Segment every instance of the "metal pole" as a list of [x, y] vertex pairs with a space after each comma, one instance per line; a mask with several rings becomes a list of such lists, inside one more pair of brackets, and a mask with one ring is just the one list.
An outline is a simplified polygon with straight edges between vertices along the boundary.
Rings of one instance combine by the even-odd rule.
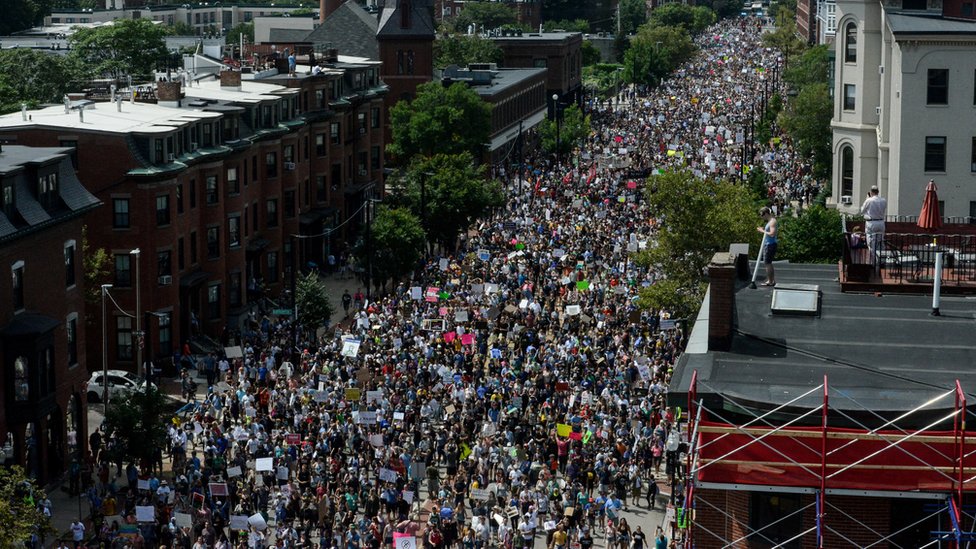
[[298, 338], [297, 320], [298, 318], [298, 309], [296, 273], [297, 269], [298, 260], [297, 256], [298, 252], [296, 242], [296, 235], [290, 235], [291, 251], [291, 264], [290, 283], [292, 298], [292, 340], [297, 348]]
[[[140, 268], [140, 262], [141, 250], [137, 248], [129, 252], [130, 256], [134, 256], [135, 260], [136, 284], [136, 304], [135, 317], [133, 320], [136, 330], [135, 331], [137, 339], [136, 352], [136, 361], [137, 373], [143, 370], [142, 356], [143, 334], [140, 324], [141, 322], [141, 291]], [[146, 377], [144, 371], [142, 376]]]
[[372, 227], [372, 209], [373, 205], [371, 200], [368, 199], [365, 210], [367, 218], [367, 242], [366, 240], [367, 249], [366, 294], [367, 300], [371, 300], [372, 270], [373, 247], [371, 225]]
[[937, 252], [936, 254], [935, 269], [933, 287], [932, 309], [931, 316], [940, 316], [941, 281], [943, 269], [943, 252]]
[[101, 284], [101, 291], [102, 321], [102, 355], [103, 377], [103, 392], [102, 399], [107, 411], [109, 399], [108, 382], [107, 330], [107, 315], [105, 299], [109, 288], [112, 288], [112, 284]]
[[756, 263], [750, 284], [750, 289], [757, 289], [756, 281], [758, 274], [760, 264], [762, 260], [767, 238], [764, 233], [759, 252], [757, 256]]
[[557, 176], [560, 169], [560, 117], [558, 101], [559, 98], [557, 94], [553, 94], [552, 97], [553, 101], [554, 117], [556, 121], [556, 158]]

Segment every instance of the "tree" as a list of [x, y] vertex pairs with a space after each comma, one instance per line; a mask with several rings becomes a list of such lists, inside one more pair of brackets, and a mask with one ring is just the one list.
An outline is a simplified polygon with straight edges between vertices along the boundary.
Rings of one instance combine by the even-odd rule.
[[[584, 115], [576, 104], [573, 104], [562, 110], [558, 124], [559, 148], [559, 154], [570, 152], [582, 139], [589, 136], [591, 129], [591, 120], [589, 115]], [[546, 119], [540, 125], [540, 132], [543, 149], [550, 153], [556, 152], [557, 121]]]
[[647, 7], [644, 0], [619, 0], [618, 15], [619, 13], [619, 23], [618, 27], [621, 34], [631, 34], [637, 31], [637, 29], [647, 21]]
[[788, 66], [788, 62], [790, 58], [796, 58], [804, 49], [807, 45], [798, 37], [795, 19], [795, 13], [791, 10], [783, 8], [778, 11], [776, 19], [776, 27], [774, 31], [763, 34], [762, 38], [763, 42], [766, 46], [775, 48], [781, 51], [785, 55], [784, 66]]
[[458, 234], [469, 227], [475, 220], [488, 214], [491, 210], [504, 205], [504, 196], [500, 186], [496, 181], [486, 181], [486, 165], [474, 165], [472, 156], [466, 152], [458, 154], [437, 154], [431, 157], [416, 157], [407, 170], [406, 200], [414, 214], [423, 219], [428, 239], [441, 244], [450, 249], [454, 248]]
[[50, 7], [47, 1], [43, 0], [15, 0], [11, 2], [4, 2], [3, 7], [3, 14], [0, 18], [0, 36], [4, 36], [12, 34], [19, 31], [25, 30], [41, 22], [44, 15], [50, 13]]
[[365, 235], [361, 237], [354, 249], [358, 265], [368, 265], [371, 244], [372, 250], [372, 280], [375, 286], [382, 287], [389, 280], [397, 281], [410, 272], [419, 263], [425, 244], [425, 234], [418, 217], [405, 208], [379, 207], [372, 222], [370, 246], [365, 239]]
[[718, 18], [722, 19], [737, 16], [743, 8], [744, 3], [743, 0], [704, 0], [706, 1], [696, 3], [700, 6], [708, 7], [715, 13]]
[[784, 71], [783, 80], [795, 90], [800, 90], [807, 85], [828, 82], [829, 70], [831, 61], [827, 45], [820, 45], [806, 50]]
[[759, 222], [752, 195], [747, 187], [729, 182], [710, 179], [700, 179], [687, 170], [665, 173], [648, 179], [646, 195], [651, 216], [664, 220], [659, 229], [656, 247], [652, 247], [637, 255], [636, 259], [642, 265], [655, 267], [669, 281], [658, 287], [641, 292], [641, 306], [663, 308], [691, 315], [690, 304], [696, 309], [704, 294], [704, 271], [715, 252], [727, 250], [731, 243], [743, 242], [758, 245], [761, 237], [755, 228]]
[[547, 20], [543, 22], [543, 28], [544, 32], [553, 32], [559, 30], [569, 32], [590, 33], [590, 27], [589, 22], [585, 19], [576, 19], [574, 20], [564, 19], [558, 20]]
[[830, 127], [833, 110], [833, 103], [826, 83], [821, 82], [804, 86], [795, 97], [791, 99], [779, 117], [779, 124], [792, 139], [795, 150], [801, 157], [813, 157], [813, 175], [817, 178], [826, 178], [830, 174], [832, 153], [831, 148], [832, 133]]
[[83, 273], [85, 288], [85, 300], [90, 305], [97, 305], [101, 298], [101, 285], [107, 282], [111, 273], [112, 263], [112, 256], [103, 248], [93, 249], [87, 236], [87, 224], [82, 229], [82, 249]]
[[240, 44], [240, 38], [243, 33], [246, 44], [254, 44], [254, 22], [249, 22], [247, 23], [240, 23], [228, 30], [226, 38], [226, 43], [232, 45]]
[[453, 64], [461, 67], [465, 67], [473, 63], [500, 63], [504, 57], [503, 51], [495, 42], [477, 35], [451, 34], [438, 38], [434, 43], [434, 62], [436, 67], [443, 68]]
[[493, 30], [509, 24], [517, 24], [517, 11], [504, 2], [486, 1], [469, 1], [464, 3], [462, 13], [454, 18], [454, 27], [461, 32], [467, 32], [468, 28], [473, 25], [476, 31], [481, 29], [488, 30]]
[[491, 107], [463, 83], [455, 83], [446, 88], [439, 82], [430, 82], [417, 87], [417, 97], [412, 101], [399, 101], [391, 110], [392, 141], [386, 151], [402, 163], [409, 163], [416, 155], [431, 156], [436, 152], [450, 156], [466, 152], [476, 158], [480, 157], [490, 136]]
[[681, 27], [690, 34], [698, 34], [715, 22], [716, 17], [713, 11], [707, 7], [701, 6], [692, 6], [685, 4], [674, 3], [661, 6], [652, 11], [650, 21], [651, 27]]
[[167, 34], [174, 36], [192, 36], [196, 35], [196, 31], [194, 27], [181, 20], [177, 20], [172, 24], [166, 27]]
[[600, 50], [589, 40], [584, 40], [581, 47], [582, 61], [582, 65], [585, 67], [593, 66], [601, 62], [602, 58]]
[[841, 214], [835, 209], [828, 209], [822, 206], [814, 206], [801, 212], [797, 218], [786, 216], [779, 218], [779, 254], [785, 259], [798, 263], [835, 263], [841, 259], [842, 246]]
[[613, 96], [619, 90], [621, 81], [623, 76], [624, 66], [619, 64], [605, 63], [601, 63], [584, 67], [583, 74], [585, 86], [603, 100]]
[[103, 75], [119, 78], [126, 75], [141, 76], [151, 76], [156, 67], [169, 62], [169, 55], [165, 47], [166, 28], [147, 19], [120, 19], [109, 25], [90, 28], [80, 28], [69, 38], [72, 48], [70, 56], [79, 61], [80, 65], [89, 69], [92, 75]]
[[121, 458], [147, 461], [151, 463], [156, 459], [156, 452], [165, 446], [167, 436], [167, 412], [171, 410], [164, 395], [157, 388], [149, 387], [112, 396], [107, 408], [103, 425], [110, 436], [114, 433], [116, 444], [108, 448], [111, 458]]
[[40, 103], [51, 102], [61, 102], [63, 96], [79, 78], [76, 68], [69, 58], [25, 48], [0, 50], [0, 84], [7, 86], [0, 94], [0, 111], [9, 112], [20, 109], [21, 103], [25, 103], [31, 108]]
[[0, 467], [0, 522], [3, 526], [0, 530], [0, 547], [10, 548], [25, 547], [25, 542], [30, 540], [33, 534], [44, 535], [53, 531], [50, 519], [39, 510], [38, 503], [46, 498], [44, 491], [36, 485], [34, 479], [28, 478], [22, 467], [15, 465], [11, 467]]
[[327, 294], [327, 289], [315, 273], [310, 273], [296, 281], [296, 298], [298, 321], [304, 330], [314, 333], [320, 327], [327, 327], [334, 311]]
[[697, 49], [689, 33], [682, 25], [666, 26], [656, 26], [649, 24], [642, 27], [636, 36], [631, 39], [631, 44], [624, 57], [624, 61], [626, 77], [632, 82], [650, 84], [658, 83], [694, 55]]

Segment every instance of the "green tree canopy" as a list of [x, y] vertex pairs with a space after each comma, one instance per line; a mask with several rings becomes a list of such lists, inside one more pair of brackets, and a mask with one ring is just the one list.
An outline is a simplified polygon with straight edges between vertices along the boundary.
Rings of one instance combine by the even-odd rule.
[[[371, 230], [372, 236], [372, 276], [374, 285], [378, 287], [384, 286], [387, 281], [397, 281], [413, 270], [420, 260], [425, 244], [425, 234], [418, 217], [406, 208], [392, 208], [380, 206], [376, 211]], [[353, 250], [358, 265], [367, 265], [370, 251], [364, 233]]]
[[168, 64], [170, 56], [165, 47], [166, 26], [158, 25], [147, 19], [118, 19], [113, 24], [90, 28], [81, 28], [69, 38], [72, 48], [69, 56], [74, 58], [91, 74], [97, 76], [103, 75], [118, 78], [127, 75], [147, 77], [151, 75], [156, 68]]
[[717, 20], [715, 14], [710, 8], [703, 6], [691, 6], [687, 4], [673, 3], [660, 6], [652, 11], [649, 23], [653, 27], [681, 27], [690, 34], [698, 34]]
[[658, 232], [657, 245], [637, 255], [637, 261], [644, 265], [655, 266], [668, 282], [655, 284], [641, 292], [641, 305], [646, 307], [667, 308], [682, 316], [692, 315], [703, 297], [705, 285], [704, 271], [715, 252], [727, 250], [731, 243], [745, 242], [758, 246], [761, 236], [755, 229], [760, 222], [750, 190], [745, 186], [725, 181], [699, 178], [687, 170], [665, 173], [648, 179], [646, 195], [651, 215], [663, 220]]
[[830, 124], [833, 112], [833, 103], [825, 82], [804, 86], [796, 96], [789, 101], [779, 117], [779, 124], [791, 138], [796, 151], [801, 157], [813, 157], [813, 176], [821, 179], [828, 177], [830, 172], [832, 154], [831, 145], [832, 135]]
[[82, 249], [83, 273], [85, 284], [85, 300], [90, 305], [98, 304], [101, 299], [101, 284], [108, 283], [112, 265], [112, 256], [103, 248], [92, 248], [90, 241], [87, 236], [87, 224], [82, 229]]
[[113, 448], [113, 457], [117, 456], [123, 459], [140, 460], [153, 460], [158, 448], [164, 447], [167, 437], [167, 413], [172, 411], [163, 394], [151, 387], [147, 390], [139, 390], [112, 396], [107, 409], [103, 425], [109, 435], [114, 432], [119, 444]]
[[316, 273], [308, 273], [305, 277], [300, 277], [296, 283], [296, 299], [298, 320], [303, 329], [312, 333], [320, 327], [327, 327], [334, 310], [328, 297], [326, 288]]
[[61, 101], [64, 94], [79, 81], [79, 73], [76, 66], [69, 57], [49, 54], [25, 48], [0, 50], [0, 112], [10, 112], [20, 109], [21, 103], [26, 103], [31, 108], [40, 103]]
[[584, 40], [581, 47], [582, 61], [582, 65], [585, 67], [593, 66], [601, 62], [602, 58], [600, 51], [590, 40]]
[[407, 170], [405, 198], [414, 214], [424, 219], [421, 214], [426, 212], [424, 225], [429, 240], [440, 243], [449, 249], [454, 249], [457, 236], [462, 230], [467, 230], [476, 219], [485, 216], [492, 209], [504, 205], [504, 195], [498, 182], [486, 180], [486, 166], [474, 164], [472, 156], [466, 152], [456, 154], [437, 154], [431, 157], [416, 157]]
[[828, 46], [824, 45], [808, 48], [784, 71], [783, 80], [795, 90], [799, 90], [808, 85], [828, 82], [830, 62]]
[[619, 0], [619, 5], [618, 12], [620, 21], [619, 27], [622, 34], [633, 34], [642, 25], [647, 22], [647, 5], [644, 0]]
[[51, 521], [39, 509], [37, 503], [46, 498], [44, 491], [36, 485], [34, 480], [27, 477], [20, 466], [15, 465], [11, 467], [0, 467], [0, 525], [0, 547], [9, 548], [24, 547], [34, 533], [44, 535], [52, 532]]
[[800, 263], [835, 263], [841, 259], [843, 236], [841, 228], [841, 214], [835, 209], [830, 209], [817, 205], [802, 211], [798, 217], [782, 216], [779, 220], [779, 242], [778, 255], [793, 262]]
[[763, 42], [766, 46], [775, 48], [781, 51], [785, 57], [785, 63], [787, 66], [790, 59], [795, 59], [806, 48], [806, 44], [798, 37], [795, 19], [795, 13], [791, 10], [784, 8], [780, 8], [777, 13], [775, 30], [763, 34], [762, 38]]
[[636, 36], [630, 40], [630, 47], [624, 55], [625, 74], [628, 80], [635, 83], [656, 84], [693, 56], [697, 49], [688, 31], [682, 25], [668, 26], [656, 26], [649, 24], [642, 27]]
[[461, 14], [455, 17], [453, 22], [455, 27], [459, 32], [466, 33], [469, 26], [475, 25], [477, 30], [485, 29], [492, 30], [499, 28], [505, 25], [517, 25], [517, 14], [516, 9], [503, 2], [489, 1], [466, 1], [464, 5]]
[[[583, 113], [575, 103], [562, 110], [558, 124], [559, 148], [559, 153], [563, 154], [572, 151], [574, 147], [590, 134], [591, 128], [590, 116]], [[543, 149], [549, 153], [556, 152], [557, 121], [546, 119], [540, 125], [540, 133]]]
[[623, 79], [624, 70], [624, 66], [619, 64], [605, 63], [599, 63], [591, 66], [584, 67], [583, 73], [584, 85], [602, 99], [609, 98], [619, 90], [620, 83]]
[[399, 101], [391, 110], [392, 141], [386, 150], [402, 164], [408, 163], [417, 155], [432, 156], [435, 152], [448, 155], [468, 153], [473, 157], [480, 157], [490, 136], [491, 107], [463, 83], [455, 83], [445, 88], [440, 82], [430, 82], [417, 87], [417, 97], [411, 101]]
[[246, 44], [254, 44], [254, 22], [249, 22], [247, 23], [240, 23], [228, 30], [226, 38], [226, 43], [230, 45], [239, 45], [241, 35], [244, 35]]
[[477, 35], [455, 34], [450, 34], [445, 36], [438, 37], [434, 44], [434, 63], [436, 68], [443, 68], [453, 64], [461, 67], [465, 67], [472, 63], [499, 63], [503, 60], [504, 54], [500, 47], [493, 41]]

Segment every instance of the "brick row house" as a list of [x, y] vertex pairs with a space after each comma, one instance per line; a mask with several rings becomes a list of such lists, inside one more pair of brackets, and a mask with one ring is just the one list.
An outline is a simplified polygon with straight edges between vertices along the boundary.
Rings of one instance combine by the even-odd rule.
[[[153, 103], [121, 101], [101, 103], [83, 101], [0, 117], [0, 142], [37, 146], [74, 146], [78, 178], [104, 205], [85, 216], [92, 247], [104, 248], [112, 255], [111, 293], [122, 309], [134, 312], [138, 285], [145, 317], [144, 355], [164, 366], [185, 341], [205, 335], [224, 344], [242, 328], [249, 314], [264, 297], [278, 298], [288, 287], [292, 265], [324, 264], [326, 257], [347, 245], [357, 227], [357, 213], [368, 198], [382, 195], [384, 85], [380, 81], [376, 62], [347, 63], [333, 54], [319, 74], [290, 75], [273, 70], [248, 79], [231, 70], [184, 87], [180, 82], [158, 82]], [[138, 372], [135, 362], [141, 326], [128, 316], [114, 312], [107, 321], [109, 365]], [[88, 330], [88, 357], [93, 368], [100, 363], [101, 329]], [[129, 252], [139, 248], [138, 258]]]
[[19, 464], [43, 483], [59, 476], [73, 457], [84, 455], [87, 422], [84, 387], [89, 375], [85, 366], [85, 301], [82, 266], [82, 218], [99, 206], [98, 200], [81, 185], [72, 166], [73, 150], [69, 148], [46, 148], [3, 146], [0, 150], [0, 267], [5, 271], [0, 280], [0, 361], [3, 373], [0, 379], [0, 464]]

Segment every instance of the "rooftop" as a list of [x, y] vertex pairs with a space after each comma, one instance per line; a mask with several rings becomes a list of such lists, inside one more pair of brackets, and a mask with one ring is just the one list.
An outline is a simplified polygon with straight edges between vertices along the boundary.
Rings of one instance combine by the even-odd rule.
[[0, 128], [17, 128], [48, 127], [78, 129], [110, 133], [163, 133], [172, 131], [173, 126], [185, 124], [188, 119], [218, 118], [221, 114], [194, 109], [177, 109], [146, 103], [134, 103], [122, 102], [121, 113], [112, 103], [94, 103], [85, 108], [83, 122], [75, 108], [66, 114], [63, 105], [50, 106], [28, 111], [30, 116], [29, 120], [23, 120], [21, 113], [17, 112], [0, 116]]
[[532, 32], [530, 33], [523, 33], [518, 35], [498, 36], [490, 37], [494, 41], [562, 41], [571, 39], [575, 37], [583, 38], [581, 32]]
[[967, 35], [976, 34], [976, 21], [949, 19], [936, 15], [930, 15], [919, 13], [886, 11], [886, 17], [888, 26], [893, 34], [897, 36], [924, 35]]
[[[448, 67], [443, 74], [443, 80], [466, 82], [471, 89], [483, 97], [490, 97], [500, 93], [507, 89], [533, 77], [544, 77], [548, 69], [542, 68], [501, 68], [489, 70], [459, 70], [452, 73]], [[486, 76], [484, 80], [480, 80], [478, 76], [486, 73], [490, 74], [490, 81]]]
[[[958, 378], [964, 388], [976, 386], [976, 337], [976, 299], [942, 296], [941, 316], [931, 316], [931, 295], [841, 293], [837, 265], [776, 265], [778, 283], [819, 285], [822, 295], [820, 316], [773, 316], [770, 312], [772, 291], [765, 289], [750, 289], [745, 281], [737, 281], [731, 349], [727, 352], [711, 351], [702, 342], [703, 333], [707, 341], [709, 309], [706, 301], [690, 338], [688, 349], [676, 366], [671, 385], [672, 403], [684, 407], [693, 371], [697, 370], [700, 382], [698, 394], [720, 409], [718, 393], [730, 396], [748, 407], [765, 410], [784, 404], [819, 385], [827, 374], [832, 395], [843, 393], [878, 413], [910, 410], [929, 398], [952, 388]], [[849, 398], [831, 397], [831, 408], [864, 413]], [[797, 402], [796, 406], [815, 407], [823, 400], [821, 394], [813, 394]]]

